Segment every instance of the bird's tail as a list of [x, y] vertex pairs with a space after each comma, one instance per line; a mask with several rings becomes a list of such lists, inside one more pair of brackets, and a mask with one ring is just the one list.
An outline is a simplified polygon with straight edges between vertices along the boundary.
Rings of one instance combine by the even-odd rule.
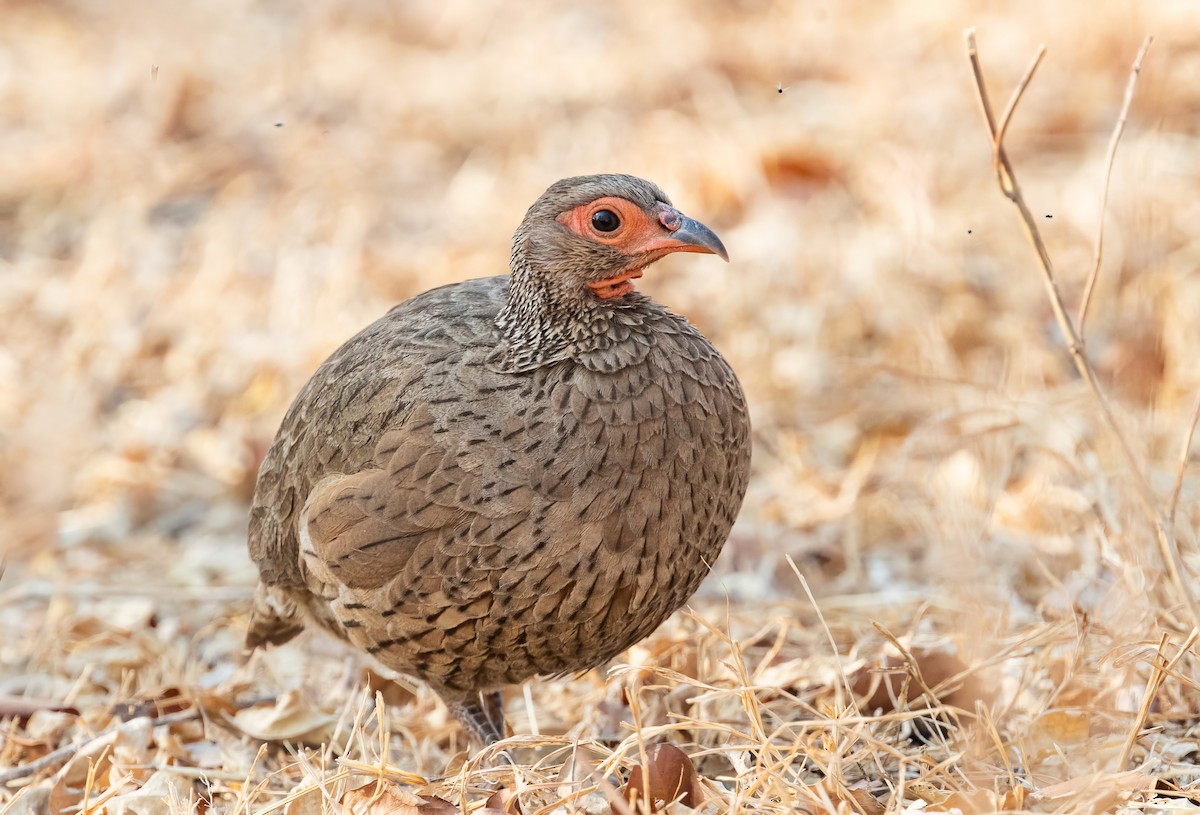
[[260, 582], [257, 588], [245, 639], [245, 645], [248, 650], [252, 650], [269, 645], [279, 645], [291, 639], [303, 630], [304, 626], [303, 612], [297, 600], [288, 589], [277, 586], [269, 586]]

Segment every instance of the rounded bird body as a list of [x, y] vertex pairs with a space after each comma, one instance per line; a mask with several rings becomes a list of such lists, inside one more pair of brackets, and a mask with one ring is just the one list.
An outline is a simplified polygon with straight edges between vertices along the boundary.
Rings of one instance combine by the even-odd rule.
[[559, 181], [530, 210], [515, 237], [511, 275], [453, 284], [413, 297], [355, 336], [329, 358], [298, 395], [262, 465], [251, 514], [249, 546], [262, 577], [248, 636], [250, 646], [285, 641], [310, 620], [372, 654], [387, 667], [421, 678], [442, 696], [471, 732], [488, 742], [502, 734], [496, 713], [479, 696], [532, 676], [572, 673], [600, 665], [649, 634], [694, 592], [723, 547], [746, 490], [750, 448], [746, 403], [733, 370], [690, 323], [631, 289], [642, 268], [670, 251], [725, 252], [713, 233], [673, 209], [657, 187], [628, 176], [599, 176]]

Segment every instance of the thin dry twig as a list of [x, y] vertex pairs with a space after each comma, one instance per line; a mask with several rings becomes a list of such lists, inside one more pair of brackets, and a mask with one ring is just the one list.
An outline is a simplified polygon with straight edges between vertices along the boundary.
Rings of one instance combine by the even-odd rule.
[[1198, 395], [1187, 430], [1182, 443], [1178, 461], [1176, 475], [1167, 513], [1168, 520], [1173, 526], [1175, 519], [1177, 508], [1181, 493], [1194, 436], [1198, 421], [1200, 421], [1200, 395]]
[[1142, 728], [1149, 714], [1150, 708], [1165, 677], [1171, 673], [1185, 654], [1187, 654], [1200, 636], [1200, 629], [1194, 628], [1176, 654], [1167, 662], [1162, 654], [1170, 636], [1163, 633], [1157, 650], [1154, 668], [1145, 688], [1143, 698], [1133, 725], [1128, 734], [1116, 766], [1119, 771], [1127, 766], [1133, 749], [1141, 733]]
[[[828, 624], [806, 580], [790, 554], [784, 557], [800, 583], [821, 624], [832, 652], [832, 656], [840, 663], [841, 655], [837, 647], [836, 641]], [[851, 687], [844, 671], [839, 669], [839, 675], [842, 682], [834, 684], [835, 701], [840, 713], [847, 709], [846, 703], [848, 700], [848, 708], [856, 716], [861, 715]]]
[[1047, 51], [1044, 44], [1039, 46], [1038, 50], [1022, 78], [1018, 83], [1001, 116], [997, 127], [993, 147], [993, 165], [996, 171], [998, 181], [1003, 189], [1006, 179], [1002, 169], [1000, 153], [1013, 114], [1019, 101], [1023, 96], [1042, 61]]
[[876, 621], [872, 621], [873, 627], [896, 648], [901, 657], [905, 662], [908, 673], [916, 683], [920, 694], [924, 699], [930, 710], [940, 707], [940, 701], [924, 680], [918, 661], [911, 651], [893, 634], [885, 627]]
[[[992, 138], [997, 177], [1002, 191], [1018, 209], [1026, 234], [1039, 258], [1043, 281], [1054, 315], [1064, 337], [1075, 368], [1085, 383], [1106, 427], [1116, 440], [1128, 470], [1132, 474], [1138, 500], [1151, 520], [1166, 568], [1181, 598], [1188, 608], [1193, 626], [1200, 626], [1200, 608], [1189, 586], [1183, 579], [1183, 566], [1170, 521], [1158, 508], [1152, 489], [1100, 386], [1075, 326], [1067, 311], [1056, 281], [1053, 265], [1033, 215], [1024, 198], [1002, 140], [1003, 134], [998, 127], [987, 93], [973, 28], [966, 31], [966, 46], [985, 120]], [[1019, 85], [1006, 109], [1014, 111], [1026, 86]]]
[[[88, 759], [88, 768], [81, 807], [81, 812], [87, 815], [92, 807], [90, 800], [92, 791], [94, 787], [96, 779], [96, 773], [100, 764], [110, 751], [112, 745], [105, 745], [97, 757]], [[118, 789], [118, 785], [110, 785], [110, 792]]]
[[306, 785], [299, 785], [285, 797], [255, 812], [255, 815], [269, 815], [287, 807], [293, 802], [308, 795], [316, 790], [321, 790], [335, 783], [352, 777], [355, 773], [353, 769], [343, 768], [329, 776], [321, 778], [318, 783]]
[[1076, 324], [1081, 338], [1085, 335], [1085, 324], [1092, 296], [1102, 263], [1105, 216], [1110, 188], [1112, 171], [1115, 161], [1116, 152], [1123, 134], [1143, 61], [1153, 40], [1152, 36], [1147, 35], [1133, 63], [1119, 115], [1111, 136], [1106, 157], [1104, 182], [1098, 217], [1092, 268], [1088, 278], [1079, 308]]
[[[132, 774], [128, 773], [119, 778], [112, 780], [107, 789], [94, 800], [90, 802], [86, 794], [84, 801], [79, 810], [79, 815], [94, 815], [104, 811], [103, 807], [109, 801], [121, 793], [124, 787], [135, 779]], [[89, 787], [95, 782], [94, 769], [89, 768], [89, 775], [87, 783]]]
[[33, 787], [27, 786], [19, 788], [10, 800], [6, 802], [0, 810], [0, 815], [8, 815], [9, 812], [16, 811], [16, 806], [21, 800]]

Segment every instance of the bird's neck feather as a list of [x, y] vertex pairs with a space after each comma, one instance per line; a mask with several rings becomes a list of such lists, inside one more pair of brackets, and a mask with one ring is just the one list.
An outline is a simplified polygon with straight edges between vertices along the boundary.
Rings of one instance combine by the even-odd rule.
[[615, 310], [628, 308], [642, 299], [640, 295], [628, 295], [623, 303], [610, 303], [599, 300], [581, 288], [576, 292], [553, 286], [549, 275], [538, 273], [519, 252], [514, 251], [510, 287], [507, 300], [496, 319], [500, 342], [491, 358], [492, 367], [509, 372], [526, 371], [584, 354], [608, 342]]

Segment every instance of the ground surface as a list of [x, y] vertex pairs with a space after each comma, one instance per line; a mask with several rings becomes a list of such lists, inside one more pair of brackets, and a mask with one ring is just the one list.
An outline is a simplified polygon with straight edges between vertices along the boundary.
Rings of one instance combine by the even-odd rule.
[[[478, 809], [493, 784], [521, 790], [526, 814], [568, 797], [598, 813], [650, 742], [669, 740], [691, 756], [704, 789], [691, 801], [707, 811], [1143, 811], [1196, 807], [1200, 664], [1188, 635], [1196, 623], [1168, 572], [1135, 476], [1070, 362], [1017, 214], [998, 191], [961, 32], [974, 25], [998, 109], [1041, 41], [1050, 49], [1009, 130], [1008, 146], [1074, 312], [1092, 263], [1107, 144], [1136, 49], [1154, 34], [1114, 171], [1102, 268], [1087, 324], [1087, 351], [1160, 513], [1168, 511], [1180, 449], [1200, 384], [1200, 11], [1192, 0], [1061, 4], [817, 2], [400, 3], [397, 2], [0, 3], [0, 730], [0, 812], [193, 813], [439, 812], [437, 797]], [[754, 411], [755, 457], [752, 490], [723, 558], [692, 605], [605, 675], [533, 684], [507, 698], [519, 772], [466, 757], [464, 738], [429, 692], [396, 687], [318, 635], [246, 662], [239, 649], [254, 572], [244, 553], [245, 510], [257, 463], [291, 397], [330, 350], [393, 303], [436, 284], [505, 271], [509, 236], [527, 205], [555, 178], [599, 170], [644, 174], [725, 239], [732, 265], [676, 256], [653, 268], [641, 288], [698, 323], [739, 371]], [[1200, 524], [1200, 467], [1185, 469], [1174, 532], [1191, 586]]]

